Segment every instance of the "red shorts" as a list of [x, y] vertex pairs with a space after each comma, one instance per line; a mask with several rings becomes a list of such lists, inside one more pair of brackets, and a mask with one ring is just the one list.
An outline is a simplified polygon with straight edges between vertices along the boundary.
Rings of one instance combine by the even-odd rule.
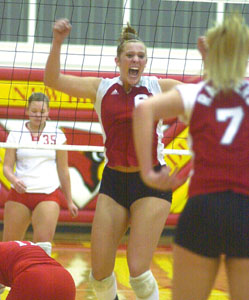
[[7, 201], [12, 201], [20, 203], [26, 206], [32, 211], [33, 211], [38, 204], [43, 201], [52, 201], [57, 202], [61, 207], [61, 199], [60, 201], [61, 195], [59, 187], [58, 189], [57, 189], [53, 192], [49, 194], [41, 193], [26, 193], [20, 194], [14, 189], [12, 187], [8, 194]]
[[66, 300], [75, 300], [76, 290], [74, 280], [69, 272], [61, 266], [56, 266], [48, 263], [44, 264], [40, 263], [29, 267], [24, 271], [20, 273], [17, 277], [13, 279], [11, 289], [6, 299], [11, 300], [17, 300], [15, 299], [24, 300]]

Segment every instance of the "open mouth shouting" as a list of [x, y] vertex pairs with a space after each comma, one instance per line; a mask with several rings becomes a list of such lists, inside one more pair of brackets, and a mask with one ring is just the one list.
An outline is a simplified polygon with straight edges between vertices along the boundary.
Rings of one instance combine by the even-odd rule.
[[137, 77], [139, 73], [139, 68], [137, 67], [131, 67], [128, 72], [131, 77]]

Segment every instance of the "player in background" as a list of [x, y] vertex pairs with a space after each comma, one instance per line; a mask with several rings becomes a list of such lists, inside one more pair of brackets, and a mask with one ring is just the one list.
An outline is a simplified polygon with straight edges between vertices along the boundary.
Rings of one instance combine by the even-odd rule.
[[40, 243], [36, 244], [29, 242], [14, 241], [10, 242], [0, 242], [0, 283], [11, 288], [6, 300], [74, 300], [75, 298], [76, 290], [74, 281], [70, 273], [60, 264], [45, 252], [48, 243]]
[[[60, 210], [60, 201], [58, 191], [60, 185], [67, 201], [68, 208], [72, 216], [76, 216], [78, 211], [72, 200], [68, 163], [67, 151], [58, 150], [28, 149], [23, 148], [17, 149], [10, 149], [6, 149], [3, 170], [4, 174], [11, 184], [11, 188], [4, 209], [4, 220], [3, 241], [23, 240], [27, 229], [31, 221], [33, 228], [33, 242], [52, 242], [56, 228]], [[8, 134], [7, 142], [28, 145], [37, 144], [46, 145], [44, 144], [59, 145], [66, 143], [66, 138], [63, 132], [48, 122], [47, 121], [49, 113], [49, 100], [47, 96], [42, 93], [33, 93], [28, 100], [27, 113], [29, 117], [28, 121], [23, 123], [23, 128], [17, 130], [13, 130]]]
[[166, 190], [177, 180], [176, 176], [170, 177], [166, 168], [158, 172], [153, 171], [152, 154], [152, 134], [154, 122], [161, 118], [169, 118], [178, 116], [189, 124], [189, 133], [192, 141], [193, 159], [193, 174], [191, 178], [189, 189], [189, 199], [181, 215], [178, 223], [173, 252], [173, 300], [204, 300], [208, 298], [214, 283], [220, 263], [221, 255], [225, 255], [225, 263], [230, 296], [234, 300], [247, 300], [249, 296], [249, 124], [249, 82], [244, 79], [248, 62], [249, 48], [249, 29], [242, 18], [236, 14], [226, 17], [223, 23], [208, 30], [206, 36], [199, 38], [199, 48], [204, 60], [205, 70], [205, 80], [197, 84], [181, 85], [169, 92], [154, 97], [138, 106], [134, 112], [134, 134], [137, 153], [141, 169], [141, 176], [148, 185], [159, 189]]
[[[139, 168], [132, 136], [132, 112], [135, 106], [144, 101], [150, 96], [170, 89], [181, 82], [169, 79], [159, 79], [153, 76], [142, 76], [147, 62], [147, 51], [145, 45], [138, 36], [135, 30], [129, 24], [123, 28], [117, 49], [117, 54], [115, 62], [120, 71], [120, 76], [112, 78], [86, 77], [80, 77], [60, 73], [60, 55], [62, 43], [71, 31], [71, 26], [68, 20], [62, 19], [55, 22], [53, 29], [53, 40], [51, 50], [46, 64], [44, 81], [47, 86], [75, 97], [91, 98], [103, 129], [103, 135], [105, 150], [106, 162], [103, 174], [92, 227], [91, 240], [91, 262], [92, 270], [90, 279], [98, 299], [103, 300], [111, 300], [118, 299], [116, 280], [114, 271], [116, 252], [121, 239], [130, 225], [130, 231], [127, 250], [127, 258], [130, 275], [130, 283], [138, 299], [151, 300], [159, 299], [157, 283], [150, 269], [151, 262], [167, 217], [170, 211], [172, 193], [169, 191], [165, 193], [146, 187], [141, 180], [139, 174]], [[153, 163], [156, 169], [165, 168], [165, 163], [163, 153], [164, 146], [161, 140], [163, 136], [161, 120], [154, 128]]]

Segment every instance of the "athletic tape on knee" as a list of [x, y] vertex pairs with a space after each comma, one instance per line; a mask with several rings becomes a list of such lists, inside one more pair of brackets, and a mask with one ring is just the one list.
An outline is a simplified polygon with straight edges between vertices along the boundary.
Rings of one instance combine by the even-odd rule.
[[96, 280], [93, 276], [91, 271], [89, 278], [96, 295], [99, 300], [106, 300], [115, 299], [115, 298], [117, 294], [117, 286], [116, 279], [114, 273], [113, 273], [108, 277], [102, 280]]
[[[157, 291], [158, 289], [156, 281], [151, 271], [149, 270], [136, 277], [130, 277], [130, 283], [137, 297], [143, 299], [152, 299], [152, 298], [149, 297], [155, 292], [157, 295]], [[153, 295], [153, 299], [155, 299], [157, 299], [154, 297]]]
[[52, 250], [52, 244], [49, 242], [38, 242], [35, 244], [39, 246], [50, 256], [51, 256]]

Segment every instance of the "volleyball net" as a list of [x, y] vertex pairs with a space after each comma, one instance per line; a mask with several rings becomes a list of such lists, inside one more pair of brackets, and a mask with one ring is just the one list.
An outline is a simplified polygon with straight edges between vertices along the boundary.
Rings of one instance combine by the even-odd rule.
[[[43, 145], [13, 145], [5, 143], [6, 136], [5, 131], [23, 127], [21, 123], [28, 117], [25, 112], [26, 102], [32, 92], [43, 92], [49, 96], [51, 103], [51, 120], [56, 123], [56, 127], [66, 127], [71, 136], [69, 146], [51, 146], [52, 148], [76, 151], [94, 151], [103, 152], [103, 147], [100, 141], [96, 144], [94, 135], [101, 134], [100, 127], [91, 103], [91, 99], [82, 99], [71, 97], [45, 87], [42, 82], [44, 69], [52, 40], [52, 25], [56, 19], [67, 17], [72, 25], [72, 31], [62, 47], [61, 64], [62, 71], [72, 73], [81, 76], [90, 76], [111, 77], [119, 75], [114, 61], [118, 37], [123, 26], [129, 22], [137, 31], [139, 35], [148, 47], [148, 61], [145, 73], [162, 77], [175, 78], [186, 83], [201, 79], [202, 65], [201, 58], [196, 48], [197, 37], [205, 33], [207, 28], [223, 18], [225, 14], [237, 10], [249, 20], [248, 14], [249, 6], [248, 1], [207, 1], [175, 1], [157, 0], [153, 1], [137, 0], [79, 0], [69, 1], [53, 0], [49, 1], [45, 0], [14, 1], [6, 0], [0, 3], [1, 22], [0, 27], [1, 40], [0, 45], [1, 60], [0, 71], [0, 103], [1, 111], [0, 118], [1, 134], [0, 147], [8, 148], [25, 147], [36, 147], [43, 148]], [[171, 143], [171, 149], [166, 147], [165, 153], [190, 154], [186, 149], [177, 149], [177, 143]], [[175, 122], [165, 122], [165, 139], [181, 139], [170, 129], [171, 136], [166, 135], [169, 128]], [[78, 138], [81, 134], [87, 138]]]
[[[197, 1], [181, 0], [74, 0], [70, 1], [56, 0], [5, 0], [0, 2], [0, 37], [0, 155], [3, 161], [6, 148], [46, 148], [69, 151], [69, 164], [71, 168], [71, 173], [74, 177], [75, 192], [74, 199], [78, 198], [79, 187], [82, 183], [79, 174], [84, 177], [88, 171], [84, 169], [84, 163], [90, 169], [91, 177], [83, 180], [87, 190], [79, 194], [95, 195], [103, 166], [103, 143], [101, 129], [98, 119], [90, 99], [75, 98], [44, 86], [43, 81], [43, 74], [52, 41], [52, 26], [55, 20], [61, 18], [68, 18], [72, 25], [70, 36], [66, 39], [62, 47], [61, 58], [61, 70], [66, 73], [82, 76], [114, 77], [119, 74], [114, 61], [116, 54], [117, 41], [123, 26], [129, 22], [136, 30], [147, 47], [148, 61], [145, 71], [145, 75], [153, 75], [163, 78], [172, 78], [185, 82], [198, 82], [202, 76], [202, 61], [196, 46], [198, 36], [203, 35], [207, 29], [223, 19], [225, 14], [235, 11], [239, 11], [249, 23], [249, 1], [223, 0], [201, 0]], [[31, 145], [15, 145], [6, 143], [6, 138], [10, 130], [22, 130], [24, 122], [28, 119], [26, 112], [27, 99], [34, 92], [42, 92], [50, 98], [50, 121], [64, 132], [67, 138], [67, 145], [40, 145], [35, 143]], [[187, 144], [188, 128], [176, 119], [164, 121], [164, 129], [165, 159], [171, 168], [185, 169], [190, 167], [191, 154]], [[1, 176], [1, 181], [8, 187], [7, 183]], [[82, 198], [77, 203], [82, 206]]]

